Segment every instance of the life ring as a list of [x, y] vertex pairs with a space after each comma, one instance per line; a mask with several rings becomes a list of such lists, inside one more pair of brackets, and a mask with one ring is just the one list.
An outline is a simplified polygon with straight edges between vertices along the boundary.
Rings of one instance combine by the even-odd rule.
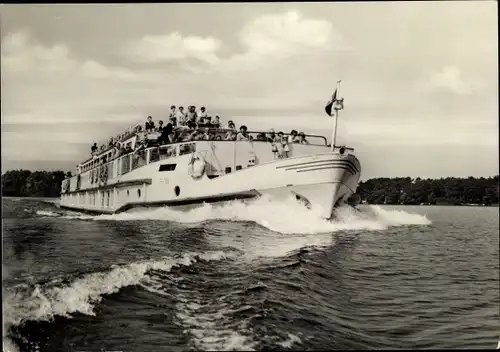
[[206, 166], [206, 162], [202, 154], [198, 152], [194, 152], [190, 161], [188, 169], [189, 173], [193, 179], [200, 179], [205, 173]]

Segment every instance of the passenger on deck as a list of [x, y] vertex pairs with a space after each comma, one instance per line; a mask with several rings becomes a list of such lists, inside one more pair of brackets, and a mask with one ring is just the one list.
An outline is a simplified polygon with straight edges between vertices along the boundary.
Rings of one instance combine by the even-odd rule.
[[211, 127], [211, 118], [210, 116], [206, 116], [201, 118], [200, 118], [198, 122], [198, 127]]
[[188, 142], [194, 140], [194, 138], [197, 132], [195, 131], [185, 131], [187, 132], [183, 132], [182, 137], [182, 142]]
[[305, 134], [302, 132], [301, 132], [298, 134], [299, 138], [299, 142], [297, 143], [304, 144], [309, 144], [309, 143], [306, 139]]
[[113, 147], [114, 143], [114, 139], [112, 138], [111, 138], [108, 144], [108, 148], [109, 148]]
[[159, 139], [159, 142], [162, 144], [169, 144], [173, 142], [173, 127], [172, 123], [169, 122], [162, 130], [162, 133]]
[[164, 127], [163, 125], [163, 121], [161, 120], [159, 120], [158, 125], [157, 129], [156, 127], [156, 132], [160, 132], [161, 133]]
[[205, 140], [205, 137], [203, 132], [201, 131], [197, 131], [194, 133], [193, 140], [198, 141]]
[[138, 140], [135, 145], [135, 149], [134, 152], [136, 152], [146, 148], [146, 146], [144, 142], [139, 140]]
[[215, 141], [221, 141], [222, 139], [221, 135], [216, 135], [215, 137]]
[[198, 115], [198, 119], [200, 120], [204, 119], [208, 116], [206, 112], [206, 110], [204, 106], [202, 106], [200, 110], [200, 113]]
[[97, 153], [98, 149], [97, 143], [93, 143], [95, 144], [91, 146], [91, 154], [93, 154]]
[[271, 129], [267, 135], [266, 134], [267, 141], [271, 143], [275, 142], [276, 138], [275, 132], [274, 129]]
[[259, 141], [267, 141], [267, 139], [264, 133], [259, 133], [257, 136], [256, 140]]
[[183, 126], [186, 125], [186, 113], [185, 115], [183, 106], [179, 106], [177, 114], [177, 122], [179, 126]]
[[219, 115], [216, 115], [213, 121], [211, 121], [211, 125], [215, 128], [220, 128], [221, 122], [220, 124], [220, 119]]
[[177, 116], [175, 104], [171, 106], [171, 111], [169, 115], [169, 120], [175, 128], [177, 125]]
[[290, 144], [294, 143], [298, 143], [299, 141], [298, 134], [296, 130], [291, 130], [290, 135], [288, 137], [288, 143]]
[[244, 125], [243, 124], [240, 128], [239, 132], [237, 136], [237, 140], [240, 141], [248, 141], [249, 139], [249, 137], [247, 133], [247, 127]]
[[137, 140], [142, 142], [146, 140], [146, 132], [142, 130], [142, 125], [141, 127], [140, 125], [136, 127], [136, 130]]
[[278, 139], [277, 141], [283, 144], [286, 143], [287, 143], [287, 138], [285, 137], [283, 132], [281, 131], [277, 133], [279, 134], [277, 135]]
[[145, 125], [145, 130], [148, 132], [153, 132], [155, 128], [155, 126], [151, 116], [148, 116]]
[[120, 154], [121, 144], [119, 142], [115, 142], [113, 150], [113, 158], [115, 158], [119, 156]]
[[226, 132], [225, 140], [230, 141], [235, 141], [237, 139], [237, 135], [235, 130], [230, 130]]
[[228, 127], [226, 128], [236, 131], [236, 128], [234, 122], [231, 120], [228, 121]]
[[188, 108], [187, 117], [187, 121], [188, 125], [189, 123], [194, 124], [192, 123], [197, 124], [198, 120], [197, 118], [197, 114], [195, 110], [195, 106], [191, 106]]

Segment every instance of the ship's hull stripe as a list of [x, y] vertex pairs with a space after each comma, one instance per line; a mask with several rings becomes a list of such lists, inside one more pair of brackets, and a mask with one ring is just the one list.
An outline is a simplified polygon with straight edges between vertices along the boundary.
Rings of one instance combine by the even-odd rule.
[[295, 170], [298, 172], [301, 170], [320, 170], [322, 169], [317, 167], [332, 166], [336, 166], [348, 168], [348, 169], [352, 174], [356, 174], [358, 170], [354, 168], [351, 164], [337, 161], [331, 161], [329, 162], [325, 162], [320, 164], [308, 165], [304, 166], [300, 166], [284, 169], [287, 171], [291, 170]]
[[357, 167], [352, 161], [348, 160], [329, 159], [327, 160], [322, 160], [306, 162], [293, 164], [277, 166], [276, 169], [287, 168], [299, 166], [308, 165], [318, 164], [326, 162], [340, 162], [349, 164], [353, 167], [356, 172], [360, 172]]
[[320, 170], [331, 169], [342, 169], [347, 171], [354, 175], [356, 174], [352, 169], [346, 166], [342, 166], [338, 165], [339, 166], [331, 166], [317, 167], [298, 170], [295, 172], [308, 172]]

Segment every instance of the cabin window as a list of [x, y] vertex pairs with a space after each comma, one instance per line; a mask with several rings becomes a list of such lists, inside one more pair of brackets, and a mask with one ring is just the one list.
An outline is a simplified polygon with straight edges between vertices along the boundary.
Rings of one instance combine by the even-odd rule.
[[143, 166], [147, 164], [146, 160], [147, 152], [146, 150], [140, 150], [132, 154], [132, 165], [131, 169], [133, 170]]
[[130, 193], [128, 189], [127, 192], [127, 197], [129, 197]]
[[155, 162], [160, 160], [159, 148], [154, 148], [150, 149], [150, 163]]
[[163, 160], [169, 157], [175, 156], [176, 154], [175, 150], [175, 146], [164, 146], [159, 148], [159, 160]]
[[189, 144], [184, 144], [179, 146], [179, 155], [183, 155], [192, 153], [196, 152], [196, 143], [187, 143]]
[[123, 175], [129, 172], [130, 172], [130, 154], [128, 155], [126, 155], [121, 158], [121, 175]]
[[141, 198], [141, 190], [139, 189], [137, 190], [138, 198]]
[[176, 164], [164, 164], [159, 166], [159, 172], [168, 171], [174, 171], [176, 167]]

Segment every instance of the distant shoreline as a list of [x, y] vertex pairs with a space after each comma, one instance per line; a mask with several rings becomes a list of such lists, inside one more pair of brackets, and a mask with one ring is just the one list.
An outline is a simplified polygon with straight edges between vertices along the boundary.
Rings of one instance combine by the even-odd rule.
[[[361, 204], [384, 205], [405, 205], [424, 206], [428, 205], [451, 206], [488, 206], [499, 207], [499, 174], [489, 178], [482, 177], [476, 178], [472, 177], [464, 178], [449, 177], [436, 179], [426, 179], [406, 177], [382, 178], [374, 178], [360, 182], [357, 188], [357, 193], [360, 197]], [[2, 197], [25, 198], [54, 200], [60, 198], [61, 185], [66, 176], [66, 172], [60, 171], [48, 172], [44, 171], [12, 170], [2, 174]]]

